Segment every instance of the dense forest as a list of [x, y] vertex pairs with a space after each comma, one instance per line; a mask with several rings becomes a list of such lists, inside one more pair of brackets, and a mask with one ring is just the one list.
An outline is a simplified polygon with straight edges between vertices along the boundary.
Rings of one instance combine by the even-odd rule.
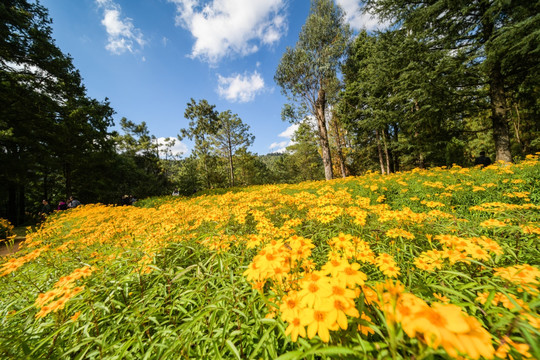
[[451, 165], [472, 166], [479, 151], [485, 151], [492, 160], [510, 162], [540, 150], [540, 2], [524, 0], [512, 1], [477, 0], [445, 2], [437, 1], [365, 0], [366, 9], [391, 25], [383, 31], [353, 33], [347, 24], [343, 11], [330, 0], [313, 0], [310, 11], [296, 44], [284, 53], [274, 78], [289, 100], [282, 110], [283, 120], [300, 124], [286, 153], [262, 155], [251, 153], [248, 149], [255, 139], [241, 118], [229, 110], [219, 110], [204, 99], [192, 99], [185, 107], [184, 117], [189, 125], [179, 131], [179, 139], [189, 138], [195, 146], [189, 157], [180, 158], [170, 153], [176, 139], [160, 145], [144, 123], [138, 124], [124, 118], [119, 123], [121, 131], [112, 131], [114, 110], [107, 99], [94, 99], [88, 96], [81, 76], [70, 57], [61, 51], [52, 37], [51, 20], [44, 6], [27, 0], [4, 0], [0, 5], [0, 215], [15, 224], [29, 222], [40, 209], [41, 200], [48, 199], [54, 203], [73, 195], [84, 203], [118, 204], [125, 193], [140, 198], [171, 193], [175, 189], [186, 196], [212, 189], [259, 184], [284, 183], [358, 175], [370, 170], [385, 174], [414, 168]]

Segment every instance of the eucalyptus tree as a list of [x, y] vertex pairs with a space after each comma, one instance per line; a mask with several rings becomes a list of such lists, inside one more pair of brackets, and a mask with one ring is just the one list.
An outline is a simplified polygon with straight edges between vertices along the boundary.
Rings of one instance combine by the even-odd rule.
[[327, 107], [327, 93], [336, 90], [336, 76], [351, 36], [351, 31], [344, 18], [344, 11], [331, 0], [312, 0], [309, 14], [299, 35], [299, 39], [294, 48], [288, 47], [279, 64], [274, 79], [291, 102], [284, 108], [283, 117], [293, 121], [302, 121], [309, 113], [317, 119], [318, 134], [326, 180], [333, 178], [332, 162], [325, 114]]
[[480, 97], [486, 85], [496, 156], [496, 160], [512, 162], [510, 143], [509, 118], [507, 88], [509, 74], [520, 73], [522, 80], [534, 72], [538, 78], [538, 65], [540, 58], [540, 2], [525, 0], [509, 1], [479, 0], [463, 0], [451, 1], [429, 0], [419, 2], [410, 0], [365, 0], [367, 8], [383, 19], [392, 20], [395, 25], [404, 29], [420, 39], [431, 49], [444, 49], [458, 56], [467, 56], [463, 69], [474, 70], [477, 75], [476, 81], [470, 83], [469, 91], [478, 91]]
[[255, 138], [249, 131], [250, 127], [246, 124], [244, 124], [237, 114], [234, 114], [229, 110], [222, 112], [218, 114], [219, 128], [212, 136], [212, 141], [217, 150], [227, 158], [229, 169], [229, 174], [230, 186], [235, 186], [234, 163], [234, 156], [237, 150], [242, 149], [246, 150], [253, 142]]

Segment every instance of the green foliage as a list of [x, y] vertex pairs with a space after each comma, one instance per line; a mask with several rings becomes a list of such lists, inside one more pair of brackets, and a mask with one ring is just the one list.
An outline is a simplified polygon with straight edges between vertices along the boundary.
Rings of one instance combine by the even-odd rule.
[[[298, 122], [304, 120], [308, 114], [312, 116], [317, 120], [321, 151], [325, 172], [326, 180], [332, 179], [332, 163], [329, 142], [327, 133], [325, 112], [327, 107], [327, 101], [335, 96], [338, 87], [337, 74], [340, 62], [343, 57], [351, 35], [350, 27], [345, 23], [343, 10], [332, 1], [328, 0], [312, 0], [308, 17], [299, 35], [299, 40], [294, 48], [288, 47], [282, 57], [275, 74], [274, 79], [291, 102], [284, 107], [281, 118]], [[299, 117], [293, 119], [294, 115]]]
[[[49, 17], [45, 8], [38, 3], [31, 3], [25, 0], [10, 0], [0, 5], [0, 149], [0, 163], [0, 197], [2, 205], [0, 213], [7, 216], [15, 225], [24, 222], [26, 203], [36, 203], [53, 195], [70, 196], [75, 185], [73, 175], [78, 170], [79, 160], [91, 154], [111, 147], [106, 129], [112, 124], [112, 111], [106, 98], [103, 102], [87, 97], [79, 72], [74, 68], [71, 58], [63, 53], [54, 43]], [[60, 173], [62, 179], [54, 179]]]
[[[540, 59], [539, 2], [521, 1], [502, 1], [442, 2], [433, 0], [420, 3], [407, 0], [367, 0], [366, 4], [368, 9], [385, 19], [389, 20], [435, 54], [442, 51], [446, 59], [436, 67], [424, 66], [422, 76], [408, 80], [425, 79], [439, 80], [438, 74], [446, 74], [443, 78], [454, 79], [459, 81], [450, 87], [446, 86], [447, 96], [457, 102], [464, 92], [471, 99], [467, 105], [482, 105], [481, 97], [486, 97], [489, 102], [491, 125], [497, 160], [512, 161], [510, 132], [509, 128], [510, 118], [514, 115], [507, 110], [511, 98], [508, 94], [520, 92], [520, 87], [524, 85], [530, 90], [534, 89], [524, 84], [538, 83], [538, 64]], [[437, 93], [429, 97], [437, 100]], [[519, 140], [519, 129], [515, 135]], [[420, 104], [420, 108], [425, 108], [425, 104]], [[422, 54], [423, 59], [429, 58]]]
[[229, 174], [230, 186], [234, 187], [235, 185], [234, 157], [238, 149], [245, 151], [252, 144], [255, 138], [252, 134], [249, 133], [249, 125], [243, 123], [237, 114], [232, 114], [230, 110], [226, 110], [218, 115], [219, 129], [216, 133], [211, 136], [212, 141], [218, 152], [227, 159], [229, 166]]
[[[350, 316], [347, 330], [333, 330], [328, 344], [316, 337], [293, 342], [285, 333], [287, 324], [280, 318], [275, 298], [280, 295], [278, 286], [254, 290], [243, 274], [261, 247], [254, 249], [245, 243], [258, 232], [264, 243], [292, 241], [293, 234], [311, 240], [315, 246], [310, 257], [318, 266], [328, 261], [329, 239], [348, 233], [365, 241], [376, 254], [391, 254], [402, 268], [399, 278], [409, 292], [432, 304], [438, 301], [432, 293], [443, 295], [469, 315], [474, 317], [497, 339], [508, 333], [514, 341], [529, 345], [532, 356], [538, 356], [538, 333], [517, 309], [478, 302], [476, 294], [486, 292], [491, 300], [502, 292], [519, 297], [533, 314], [538, 311], [538, 301], [525, 292], [517, 292], [514, 284], [492, 275], [499, 267], [526, 263], [539, 267], [538, 234], [524, 232], [523, 225], [540, 230], [538, 217], [540, 168], [536, 159], [519, 165], [469, 169], [460, 168], [423, 170], [385, 176], [371, 173], [363, 177], [288, 185], [211, 190], [195, 198], [169, 197], [145, 199], [132, 208], [89, 205], [51, 215], [43, 227], [27, 235], [27, 243], [11, 263], [24, 261], [20, 268], [0, 278], [0, 355], [5, 358], [106, 359], [123, 358], [127, 359], [230, 358], [251, 359], [412, 358], [451, 358], [444, 350], [428, 348], [420, 338], [410, 338], [401, 329], [392, 335], [385, 315], [359, 297], [355, 304], [361, 313], [371, 317], [372, 323]], [[465, 238], [486, 236], [494, 240], [504, 252], [481, 260], [468, 259], [434, 271], [419, 270], [413, 262], [424, 251], [440, 248], [431, 236], [449, 234]], [[77, 280], [82, 289], [61, 308], [42, 317], [36, 317], [38, 294], [49, 292], [65, 276], [90, 265], [94, 268], [91, 275]], [[328, 221], [321, 216], [328, 207], [346, 210], [362, 203], [368, 215], [363, 226], [344, 212]], [[362, 263], [372, 286], [387, 279], [372, 263]], [[386, 231], [397, 227], [415, 234], [415, 239], [390, 238]], [[505, 204], [505, 211], [478, 210], [472, 207], [492, 203]], [[488, 219], [504, 220], [504, 226], [496, 228], [477, 225]], [[366, 336], [358, 330], [358, 324], [375, 331]], [[288, 233], [285, 224], [290, 220], [299, 220]], [[432, 220], [415, 221], [414, 216], [431, 216]], [[9, 262], [1, 261], [0, 271], [4, 271]], [[410, 220], [389, 215], [412, 215]], [[260, 225], [266, 222], [274, 227], [266, 230]], [[428, 215], [435, 208], [439, 213]]]

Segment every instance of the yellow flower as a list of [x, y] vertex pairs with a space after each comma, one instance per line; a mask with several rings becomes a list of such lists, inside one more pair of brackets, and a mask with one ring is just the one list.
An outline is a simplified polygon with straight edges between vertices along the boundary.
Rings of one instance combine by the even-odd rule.
[[480, 223], [479, 225], [483, 227], [502, 227], [506, 226], [506, 223], [502, 221], [495, 219], [490, 219]]
[[305, 314], [307, 326], [307, 335], [309, 339], [312, 339], [317, 333], [323, 342], [329, 342], [329, 329], [333, 326], [337, 319], [337, 312], [328, 310], [332, 309], [327, 305], [317, 309], [306, 309]]
[[[366, 336], [370, 334], [374, 334], [375, 332], [372, 328], [366, 325], [363, 325], [362, 321], [358, 326], [358, 331], [359, 331], [364, 335]], [[369, 325], [373, 325], [372, 321], [371, 323], [371, 318], [363, 313], [360, 318], [363, 322], [367, 322]]]
[[445, 304], [448, 304], [450, 301], [450, 299], [444, 295], [439, 294], [437, 293], [433, 293], [433, 296]]
[[450, 356], [457, 357], [460, 355], [468, 355], [470, 358], [477, 359], [481, 357], [492, 358], [495, 351], [491, 343], [491, 336], [480, 324], [476, 319], [467, 315], [462, 312], [461, 308], [455, 305], [446, 305], [434, 303], [431, 308], [427, 307], [420, 311], [409, 317], [402, 324], [404, 331], [411, 337], [416, 337], [418, 333], [426, 342], [431, 347], [435, 348], [442, 346]]
[[385, 276], [392, 277], [397, 277], [400, 273], [400, 268], [396, 266], [390, 265], [383, 268], [382, 271]]
[[300, 312], [305, 308], [301, 304], [300, 299], [296, 291], [290, 291], [287, 295], [283, 297], [280, 307], [282, 321], [283, 320], [287, 322], [291, 322], [300, 315]]
[[415, 238], [415, 236], [411, 233], [402, 229], [396, 228], [392, 229], [391, 229], [386, 232], [386, 236], [387, 236], [391, 238], [395, 238], [400, 237], [411, 240]]
[[339, 273], [340, 273], [345, 270], [345, 269], [349, 264], [347, 260], [345, 259], [335, 258], [325, 263], [327, 264], [323, 265], [321, 271], [325, 274], [331, 275], [333, 277], [337, 277]]
[[309, 319], [303, 314], [292, 318], [288, 326], [285, 331], [285, 335], [290, 335], [293, 342], [297, 342], [298, 336], [306, 337], [306, 332], [305, 327], [308, 323]]
[[322, 303], [324, 299], [328, 298], [332, 293], [332, 289], [327, 277], [320, 275], [316, 273], [312, 273], [307, 279], [303, 279], [301, 283], [301, 290], [297, 293], [301, 300], [302, 305], [310, 307], [318, 307]]
[[357, 285], [363, 285], [367, 278], [366, 274], [358, 270], [361, 266], [357, 263], [352, 263], [344, 268], [344, 270], [340, 273], [338, 275], [337, 279], [348, 287], [353, 289]]
[[69, 318], [73, 321], [76, 321], [80, 315], [81, 313], [81, 311], [77, 311], [74, 315]]

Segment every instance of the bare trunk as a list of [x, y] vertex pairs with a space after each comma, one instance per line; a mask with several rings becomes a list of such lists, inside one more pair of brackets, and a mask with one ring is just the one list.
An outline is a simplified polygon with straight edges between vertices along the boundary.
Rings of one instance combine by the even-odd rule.
[[[497, 55], [493, 55], [489, 48], [486, 48], [487, 57], [490, 64], [487, 73], [488, 77], [491, 112], [492, 127], [496, 153], [496, 161], [512, 162], [510, 146], [510, 134], [507, 114], [506, 101], [506, 97], [504, 91], [504, 79], [501, 70], [501, 66], [500, 59], [495, 58], [490, 60], [489, 58]], [[489, 40], [492, 38], [495, 27], [493, 20], [488, 16], [484, 16], [482, 21], [483, 29], [483, 37], [485, 42], [489, 44]], [[483, 13], [486, 13], [487, 9], [485, 7]]]
[[385, 133], [386, 132], [382, 131], [382, 136], [384, 148], [384, 150], [386, 161], [386, 170], [387, 174], [390, 174], [390, 158], [387, 143]]
[[325, 117], [325, 104], [326, 106], [325, 91], [321, 88], [318, 93], [318, 97], [316, 105], [316, 110], [317, 120], [320, 142], [322, 153], [322, 158], [324, 167], [325, 175], [325, 180], [330, 180], [333, 178], [333, 174], [331, 156]]
[[510, 148], [510, 136], [508, 122], [507, 118], [506, 99], [504, 92], [504, 87], [503, 80], [500, 68], [500, 63], [496, 62], [491, 70], [490, 75], [490, 93], [493, 130], [493, 134], [496, 150], [496, 161], [512, 162], [512, 158]]
[[233, 160], [233, 156], [230, 141], [229, 144], [229, 155], [228, 153], [229, 160], [230, 176], [231, 182], [231, 186], [234, 187], [235, 185], [234, 171]]
[[379, 131], [377, 130], [375, 130], [376, 137], [376, 141], [378, 152], [379, 161], [381, 169], [381, 174], [385, 174], [384, 162], [382, 150], [380, 142], [380, 138]]
[[[394, 172], [396, 172], [400, 171], [400, 167], [399, 154], [396, 149], [392, 152], [394, 163]], [[398, 126], [395, 124], [393, 124], [393, 140], [397, 145], [399, 137], [398, 136]]]
[[337, 154], [340, 165], [341, 174], [343, 178], [346, 178], [348, 174], [342, 149], [342, 143], [340, 134], [340, 130], [336, 118], [333, 118], [331, 125], [332, 125], [335, 134], [336, 142]]
[[520, 135], [520, 116], [519, 109], [517, 104], [514, 104], [514, 106], [516, 113], [516, 117], [517, 117], [516, 121], [513, 122], [516, 136], [516, 139], [521, 146], [522, 144], [522, 143]]

